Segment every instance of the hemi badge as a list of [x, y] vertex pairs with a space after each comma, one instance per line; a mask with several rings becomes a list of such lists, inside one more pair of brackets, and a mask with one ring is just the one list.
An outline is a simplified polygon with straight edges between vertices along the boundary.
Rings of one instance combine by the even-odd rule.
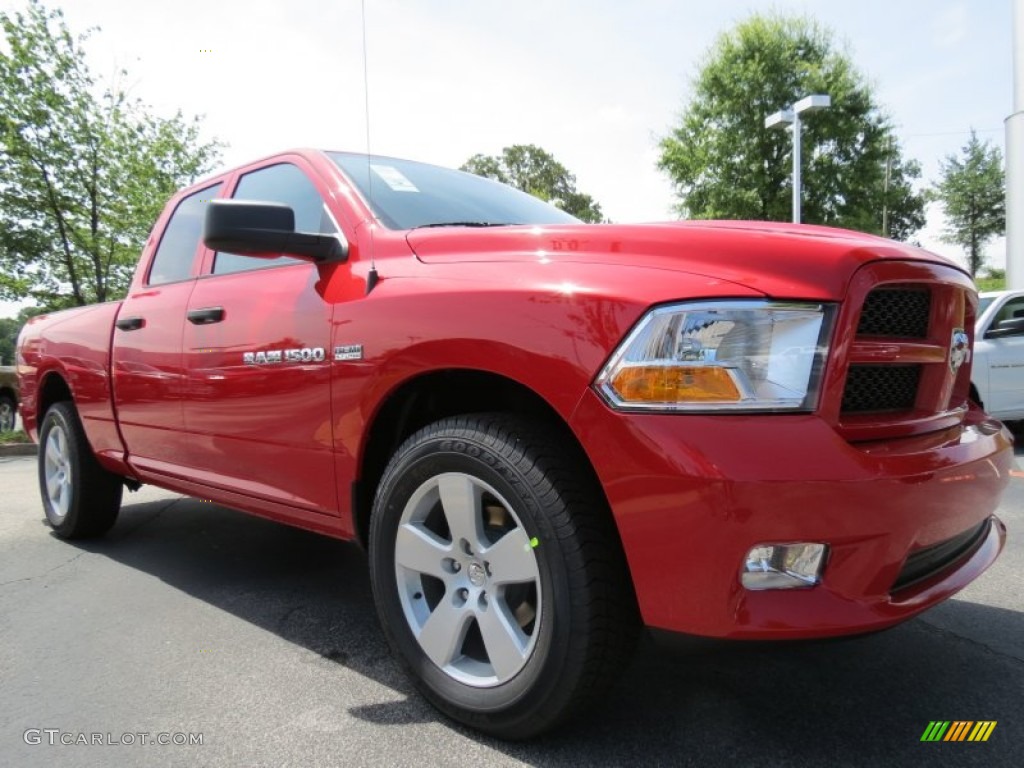
[[336, 346], [334, 349], [334, 361], [340, 361], [359, 360], [363, 359], [363, 349], [362, 345], [346, 345], [344, 346]]

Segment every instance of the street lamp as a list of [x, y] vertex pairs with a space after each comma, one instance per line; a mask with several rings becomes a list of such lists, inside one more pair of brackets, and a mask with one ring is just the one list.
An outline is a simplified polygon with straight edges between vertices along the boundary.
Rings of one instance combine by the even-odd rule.
[[781, 129], [792, 124], [793, 142], [793, 195], [792, 199], [793, 223], [800, 223], [801, 217], [801, 121], [800, 116], [805, 113], [822, 110], [831, 106], [830, 95], [815, 94], [807, 96], [793, 104], [790, 108], [782, 110], [771, 115], [765, 119], [765, 127], [769, 129], [777, 128]]

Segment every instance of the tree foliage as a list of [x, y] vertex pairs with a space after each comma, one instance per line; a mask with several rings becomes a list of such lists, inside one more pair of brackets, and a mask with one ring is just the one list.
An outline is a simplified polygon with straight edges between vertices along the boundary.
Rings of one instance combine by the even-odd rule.
[[562, 210], [584, 221], [598, 223], [605, 221], [600, 206], [590, 195], [579, 192], [576, 188], [576, 178], [548, 152], [534, 145], [512, 145], [503, 149], [500, 156], [474, 155], [460, 169], [508, 184], [541, 199], [552, 203]]
[[15, 318], [10, 317], [0, 318], [0, 365], [9, 366], [15, 364], [16, 340], [22, 328], [29, 318], [44, 313], [44, 309], [37, 307], [25, 307], [20, 310]]
[[219, 152], [219, 143], [201, 143], [199, 119], [185, 119], [180, 112], [169, 119], [154, 116], [115, 83], [102, 90], [88, 69], [82, 46], [88, 35], [73, 36], [59, 10], [49, 10], [37, 0], [30, 0], [23, 12], [0, 13], [4, 39], [0, 50], [0, 299], [31, 299], [49, 308], [109, 300], [123, 295], [148, 232], [167, 198], [176, 190], [208, 171]]
[[1005, 180], [1002, 154], [998, 147], [986, 141], [980, 141], [972, 129], [970, 139], [962, 148], [959, 156], [950, 154], [940, 165], [940, 179], [931, 192], [941, 204], [948, 223], [941, 238], [945, 242], [960, 246], [966, 251], [972, 276], [976, 276], [984, 262], [984, 246], [992, 238], [1005, 233]]
[[0, 366], [10, 366], [14, 364], [15, 356], [16, 342], [17, 336], [23, 323], [13, 318], [0, 318]]
[[792, 132], [766, 129], [764, 119], [809, 94], [830, 94], [833, 107], [803, 117], [802, 220], [882, 234], [883, 218], [888, 222], [887, 236], [905, 240], [924, 224], [924, 196], [914, 191], [911, 183], [921, 174], [917, 163], [903, 158], [890, 121], [879, 108], [870, 89], [847, 55], [837, 49], [830, 32], [806, 18], [755, 15], [721, 36], [706, 56], [679, 124], [661, 142], [660, 168], [668, 174], [680, 199], [679, 213], [692, 218], [735, 218], [782, 221], [791, 219], [792, 179]]

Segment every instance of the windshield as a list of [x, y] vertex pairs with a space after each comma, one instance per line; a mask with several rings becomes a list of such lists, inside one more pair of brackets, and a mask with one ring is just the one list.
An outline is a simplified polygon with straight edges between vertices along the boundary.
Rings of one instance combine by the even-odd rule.
[[385, 226], [392, 229], [408, 229], [427, 226], [494, 226], [512, 224], [529, 224], [533, 225], [579, 223], [578, 219], [539, 199], [503, 184], [471, 174], [416, 162], [372, 155], [368, 164], [366, 155], [336, 152], [327, 152], [329, 156], [356, 187]]
[[976, 317], [980, 318], [995, 299], [997, 297], [979, 297], [979, 303]]

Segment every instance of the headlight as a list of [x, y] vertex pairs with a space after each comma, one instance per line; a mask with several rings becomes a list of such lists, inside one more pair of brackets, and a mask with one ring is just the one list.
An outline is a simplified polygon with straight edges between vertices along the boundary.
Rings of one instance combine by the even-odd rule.
[[820, 379], [827, 353], [833, 306], [818, 304], [733, 300], [671, 305], [650, 310], [612, 356], [595, 382], [600, 393], [615, 408], [666, 411], [753, 410], [784, 411], [811, 411], [817, 406]]

